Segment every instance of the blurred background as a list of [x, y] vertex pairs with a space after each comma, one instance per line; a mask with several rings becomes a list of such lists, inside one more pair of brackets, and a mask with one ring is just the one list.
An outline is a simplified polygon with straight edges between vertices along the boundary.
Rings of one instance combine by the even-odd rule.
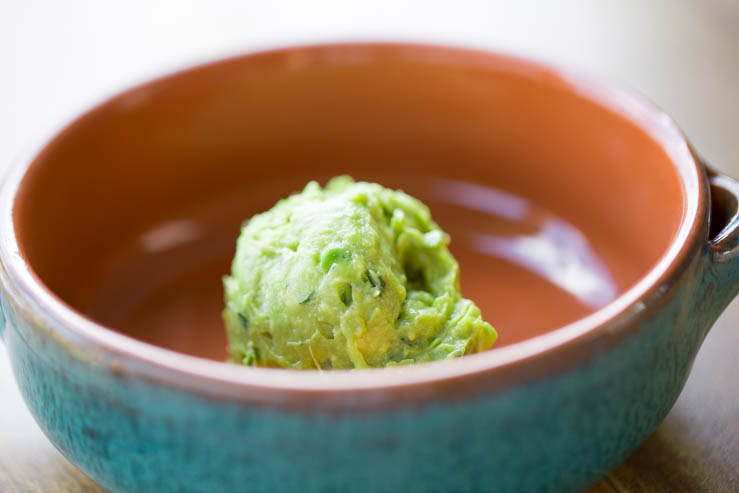
[[[111, 93], [161, 73], [214, 57], [295, 43], [337, 40], [408, 40], [451, 44], [504, 51], [570, 65], [612, 78], [640, 91], [674, 117], [700, 153], [717, 169], [739, 178], [739, 0], [503, 1], [325, 1], [164, 1], [0, 0], [0, 172], [4, 171], [15, 155], [42, 135]], [[734, 356], [739, 344], [739, 300], [735, 300], [709, 334], [685, 389], [676, 406], [657, 432], [630, 460], [598, 485], [596, 491], [739, 491], [739, 360]], [[23, 405], [12, 378], [4, 351], [0, 346], [0, 491], [98, 491], [47, 442]]]

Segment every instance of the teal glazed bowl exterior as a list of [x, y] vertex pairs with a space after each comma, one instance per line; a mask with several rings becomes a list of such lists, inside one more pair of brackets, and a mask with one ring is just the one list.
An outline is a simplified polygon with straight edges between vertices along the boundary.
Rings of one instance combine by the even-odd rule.
[[[180, 73], [141, 87], [157, 89], [136, 100], [144, 106], [172, 88], [166, 84], [195, 75], [200, 84], [209, 84], [204, 75], [265, 59], [292, 74], [319, 60], [356, 69], [392, 59], [455, 66], [459, 59], [491, 71], [512, 72], [537, 84], [555, 84], [564, 92], [577, 92], [592, 105], [614, 108], [666, 150], [683, 193], [679, 223], [666, 251], [632, 284], [613, 300], [589, 314], [556, 329], [486, 352], [454, 360], [394, 369], [316, 372], [240, 367], [172, 351], [114, 331], [77, 310], [54, 291], [33, 259], [34, 225], [24, 223], [19, 200], [34, 204], [33, 188], [23, 183], [38, 179], [37, 162], [59, 151], [57, 135], [13, 166], [0, 191], [0, 278], [2, 286], [2, 335], [20, 391], [43, 432], [67, 458], [100, 485], [115, 492], [324, 491], [346, 492], [575, 491], [584, 489], [628, 457], [653, 431], [677, 400], [702, 341], [719, 314], [739, 292], [739, 183], [705, 169], [670, 118], [638, 97], [589, 78], [573, 80], [569, 72], [533, 62], [487, 53], [430, 46], [370, 44], [293, 48], [229, 59]], [[87, 124], [100, 128], [99, 114], [113, 107], [112, 121], [141, 110], [122, 95], [106, 102], [60, 133], [63, 137]], [[125, 138], [127, 122], [119, 124], [117, 138]], [[66, 185], [69, 202], [78, 192]], [[147, 132], [161, 123], [149, 118]], [[61, 243], [44, 248], [63, 251]], [[72, 164], [64, 176], [76, 176]]]

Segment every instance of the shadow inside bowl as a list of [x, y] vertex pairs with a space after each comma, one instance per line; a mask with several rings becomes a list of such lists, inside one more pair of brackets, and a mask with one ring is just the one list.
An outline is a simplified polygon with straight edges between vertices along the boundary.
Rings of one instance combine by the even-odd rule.
[[[403, 189], [430, 205], [434, 218], [452, 237], [451, 249], [461, 265], [461, 278], [464, 295], [478, 303], [484, 315], [497, 329], [500, 335], [496, 347], [514, 343], [567, 324], [612, 301], [628, 279], [636, 274], [628, 258], [619, 255], [619, 249], [600, 247], [599, 252], [575, 226], [523, 198], [494, 188], [467, 182], [440, 178], [384, 175], [362, 177], [389, 186]], [[87, 278], [90, 285], [80, 288], [88, 297], [77, 300], [84, 312], [94, 320], [145, 341], [184, 353], [220, 360], [226, 357], [226, 340], [221, 314], [224, 305], [221, 279], [229, 270], [241, 221], [268, 208], [278, 199], [298, 190], [310, 179], [326, 177], [293, 177], [287, 180], [273, 180], [234, 190], [192, 210], [184, 210], [140, 234], [111, 252], [96, 274]]]

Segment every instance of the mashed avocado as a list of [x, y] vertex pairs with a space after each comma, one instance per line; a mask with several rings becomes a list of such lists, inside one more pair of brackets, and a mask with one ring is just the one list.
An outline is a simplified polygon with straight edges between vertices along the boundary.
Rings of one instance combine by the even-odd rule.
[[324, 189], [313, 181], [301, 192], [280, 201], [270, 210], [255, 216], [243, 226], [232, 265], [232, 274], [224, 278], [226, 308], [223, 313], [232, 361], [243, 364], [304, 369], [354, 368], [379, 367], [451, 358], [489, 349], [498, 337], [494, 329], [481, 319], [480, 310], [472, 301], [460, 297], [459, 266], [446, 247], [450, 239], [432, 220], [428, 208], [412, 196], [371, 183], [355, 182], [346, 176], [332, 179]]

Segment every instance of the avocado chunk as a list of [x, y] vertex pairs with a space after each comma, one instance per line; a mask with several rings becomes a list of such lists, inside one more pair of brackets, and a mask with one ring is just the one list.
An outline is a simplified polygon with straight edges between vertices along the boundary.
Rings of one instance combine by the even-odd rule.
[[323, 189], [315, 182], [308, 183], [304, 190], [280, 201], [269, 211], [256, 215], [244, 224], [239, 237], [230, 275], [223, 279], [226, 307], [223, 312], [231, 361], [242, 364], [300, 369], [343, 369], [391, 366], [453, 358], [490, 349], [498, 336], [491, 325], [482, 320], [479, 308], [460, 294], [459, 265], [448, 250], [449, 237], [432, 219], [428, 208], [418, 200], [403, 192], [343, 176], [332, 179]]

